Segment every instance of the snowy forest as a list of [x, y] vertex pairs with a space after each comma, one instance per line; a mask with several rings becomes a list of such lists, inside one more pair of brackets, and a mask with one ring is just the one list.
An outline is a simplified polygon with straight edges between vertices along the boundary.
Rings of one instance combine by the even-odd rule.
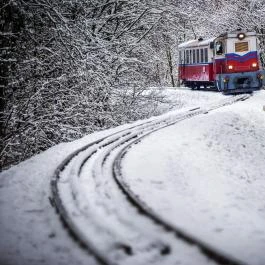
[[0, 150], [1, 168], [6, 168], [61, 142], [71, 141], [93, 132], [159, 114], [156, 107], [159, 101], [164, 101], [158, 90], [149, 87], [177, 86], [178, 43], [199, 37], [208, 38], [236, 28], [255, 30], [259, 37], [263, 63], [265, 59], [265, 0], [156, 0], [152, 1], [138, 0], [1, 0], [1, 37], [0, 102], [0, 131], [1, 137]]

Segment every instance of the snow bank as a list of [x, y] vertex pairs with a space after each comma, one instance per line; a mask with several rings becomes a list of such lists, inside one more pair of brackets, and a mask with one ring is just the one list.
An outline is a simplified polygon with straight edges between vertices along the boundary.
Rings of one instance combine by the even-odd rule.
[[[64, 228], [49, 201], [50, 191], [50, 181], [54, 171], [58, 165], [67, 155], [82, 146], [113, 132], [126, 128], [131, 125], [125, 125], [116, 128], [92, 134], [81, 139], [70, 143], [62, 143], [24, 162], [5, 171], [0, 174], [0, 232], [1, 236], [0, 245], [0, 264], [63, 264], [69, 263], [74, 264], [96, 264], [96, 261], [83, 250], [69, 237], [68, 233]], [[225, 96], [220, 94], [209, 92], [199, 92], [184, 90], [176, 90], [168, 89], [163, 91], [169, 102], [161, 105], [161, 111], [169, 109], [182, 111], [193, 106], [197, 107], [207, 102], [213, 102]], [[171, 162], [175, 163], [175, 159]]]
[[265, 247], [265, 180], [264, 176], [265, 168], [265, 113], [262, 108], [265, 103], [265, 91], [256, 92], [253, 97], [244, 102], [240, 102], [214, 111], [204, 116], [198, 116], [159, 131], [142, 140], [140, 144], [133, 146], [125, 158], [123, 165], [123, 170], [127, 180], [135, 192], [153, 209], [175, 225], [235, 257], [251, 264], [261, 265], [265, 263], [264, 251]]

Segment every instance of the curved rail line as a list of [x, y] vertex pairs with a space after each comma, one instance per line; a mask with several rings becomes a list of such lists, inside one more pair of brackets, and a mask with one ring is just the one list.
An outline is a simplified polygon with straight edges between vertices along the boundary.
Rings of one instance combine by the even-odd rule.
[[[203, 254], [218, 264], [242, 265], [242, 262], [220, 251], [176, 227], [162, 218], [145, 204], [138, 196], [134, 194], [123, 178], [121, 172], [121, 162], [129, 147], [136, 143], [151, 133], [197, 115], [207, 113], [212, 110], [228, 105], [238, 101], [246, 100], [250, 95], [240, 95], [231, 97], [218, 103], [204, 109], [196, 108], [184, 113], [172, 115], [164, 116], [151, 121], [144, 121], [139, 124], [130, 126], [130, 127], [103, 137], [80, 148], [69, 155], [65, 159], [57, 168], [54, 173], [51, 184], [52, 201], [62, 221], [66, 226], [71, 234], [75, 237], [78, 242], [95, 255], [99, 262], [110, 265], [119, 264], [116, 260], [107, 256], [91, 239], [88, 235], [84, 234], [84, 232], [69, 209], [65, 206], [65, 201], [60, 190], [60, 184], [62, 175], [69, 165], [77, 158], [76, 169], [67, 173], [67, 175], [72, 175], [69, 184], [72, 190], [68, 192], [72, 197], [73, 203], [82, 210], [78, 212], [85, 217], [82, 223], [88, 218], [77, 202], [75, 190], [75, 186], [85, 165], [97, 152], [100, 149], [108, 147], [107, 151], [103, 152], [99, 167], [103, 168], [103, 166], [107, 159], [116, 148], [117, 152], [111, 165], [112, 169], [112, 177], [122, 193], [124, 194], [130, 204], [134, 206], [143, 215], [166, 230], [175, 235], [187, 243], [195, 245], [199, 248]], [[170, 247], [164, 243], [159, 246], [161, 255], [170, 254]], [[132, 255], [132, 250], [128, 243], [119, 245], [128, 255]]]

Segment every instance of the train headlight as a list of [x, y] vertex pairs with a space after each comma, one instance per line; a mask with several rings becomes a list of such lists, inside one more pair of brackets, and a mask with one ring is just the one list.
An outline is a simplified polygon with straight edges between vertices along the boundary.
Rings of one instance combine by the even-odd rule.
[[239, 33], [238, 35], [237, 33], [237, 38], [240, 40], [242, 40], [247, 36], [243, 33]]
[[233, 69], [233, 65], [228, 65], [228, 69], [231, 70]]
[[252, 67], [254, 68], [257, 67], [257, 63], [253, 62], [255, 63], [252, 63]]
[[223, 81], [224, 83], [228, 83], [229, 81], [229, 77], [227, 76], [225, 77], [224, 77]]

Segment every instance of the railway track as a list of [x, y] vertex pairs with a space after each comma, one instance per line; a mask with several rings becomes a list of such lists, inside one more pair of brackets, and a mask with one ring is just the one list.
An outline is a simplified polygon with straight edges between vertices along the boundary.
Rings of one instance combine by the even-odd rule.
[[[239, 101], [248, 99], [249, 95], [239, 95], [230, 97], [218, 103], [202, 108], [195, 108], [183, 113], [164, 115], [152, 120], [148, 120], [111, 134], [89, 143], [71, 154], [58, 166], [51, 181], [51, 193], [52, 201], [59, 215], [71, 234], [103, 264], [170, 264], [180, 261], [192, 264], [192, 257], [198, 256], [197, 264], [205, 264], [210, 261], [217, 264], [244, 264], [244, 263], [216, 249], [166, 221], [153, 211], [132, 191], [123, 178], [121, 172], [121, 160], [131, 146], [153, 132], [187, 119]], [[182, 252], [188, 253], [185, 257], [177, 254]]]

